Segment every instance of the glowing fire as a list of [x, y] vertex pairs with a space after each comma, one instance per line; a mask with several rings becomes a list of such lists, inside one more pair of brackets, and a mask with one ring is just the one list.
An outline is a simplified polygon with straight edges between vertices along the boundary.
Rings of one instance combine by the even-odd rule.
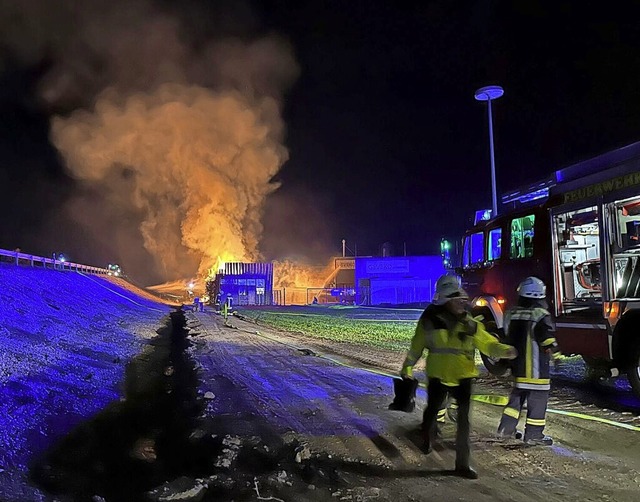
[[314, 295], [314, 290], [318, 290], [325, 287], [325, 283], [327, 279], [333, 272], [334, 266], [332, 261], [325, 265], [320, 266], [294, 262], [289, 260], [274, 262], [274, 290], [282, 290], [285, 295], [286, 302], [289, 304], [305, 304], [311, 302]]
[[319, 266], [302, 263], [298, 263], [288, 260], [283, 261], [274, 261], [274, 289], [291, 287], [310, 288], [322, 288], [326, 279], [333, 271], [333, 263]]
[[224, 269], [226, 263], [229, 263], [238, 261], [242, 261], [235, 258], [233, 254], [227, 252], [223, 252], [223, 253], [215, 258], [215, 265], [214, 265], [208, 269], [208, 273], [206, 275], [206, 280], [213, 279], [218, 273]]
[[[56, 20], [69, 20], [69, 24], [51, 22], [50, 1], [13, 2], [5, 17], [19, 25], [0, 34], [1, 47], [28, 47], [29, 56], [49, 63], [37, 89], [42, 99], [54, 109], [66, 110], [51, 120], [51, 140], [64, 159], [66, 170], [78, 182], [65, 214], [93, 233], [97, 242], [105, 245], [127, 272], [151, 281], [183, 279], [194, 274], [204, 278], [228, 261], [256, 261], [263, 228], [261, 220], [266, 197], [279, 187], [273, 179], [288, 158], [281, 112], [284, 93], [300, 72], [289, 43], [275, 34], [243, 40], [239, 37], [202, 39], [186, 36], [181, 16], [171, 14], [148, 0], [130, 0], [125, 16], [118, 2], [62, 2]], [[37, 43], [28, 37], [37, 28]]]

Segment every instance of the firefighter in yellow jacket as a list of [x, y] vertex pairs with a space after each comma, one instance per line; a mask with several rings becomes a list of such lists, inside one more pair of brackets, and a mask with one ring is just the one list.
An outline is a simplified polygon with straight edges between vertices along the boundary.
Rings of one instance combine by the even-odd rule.
[[470, 465], [470, 435], [469, 413], [473, 379], [478, 376], [475, 360], [475, 348], [493, 358], [514, 359], [517, 354], [516, 350], [511, 346], [500, 343], [486, 331], [483, 324], [467, 312], [468, 295], [459, 285], [456, 276], [444, 275], [438, 279], [433, 302], [424, 311], [419, 320], [401, 371], [402, 378], [413, 378], [413, 367], [426, 349], [426, 372], [428, 376], [428, 395], [427, 406], [424, 412], [422, 427], [425, 444], [425, 451], [429, 454], [436, 435], [436, 424], [437, 414], [447, 394], [456, 399], [458, 405], [455, 472], [462, 477], [477, 479], [477, 473]]

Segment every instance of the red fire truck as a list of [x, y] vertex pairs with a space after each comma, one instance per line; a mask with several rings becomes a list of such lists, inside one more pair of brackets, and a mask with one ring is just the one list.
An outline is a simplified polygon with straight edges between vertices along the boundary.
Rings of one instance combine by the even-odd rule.
[[[635, 393], [640, 395], [640, 141], [555, 172], [550, 177], [523, 189], [505, 194], [502, 198], [502, 212], [496, 217], [478, 220], [463, 238], [460, 274], [463, 285], [473, 298], [474, 313], [483, 315], [487, 325], [497, 338], [502, 336], [503, 311], [517, 302], [516, 287], [523, 278], [532, 275], [541, 278], [547, 285], [550, 312], [555, 316], [558, 343], [565, 355], [580, 354], [590, 368], [614, 377], [625, 372]], [[485, 365], [494, 375], [506, 372], [503, 362], [485, 359]]]

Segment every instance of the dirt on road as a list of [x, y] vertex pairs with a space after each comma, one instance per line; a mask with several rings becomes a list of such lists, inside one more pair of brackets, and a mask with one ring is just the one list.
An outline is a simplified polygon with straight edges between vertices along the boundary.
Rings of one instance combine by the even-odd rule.
[[[548, 414], [547, 432], [556, 439], [552, 447], [524, 447], [520, 442], [496, 442], [493, 437], [502, 407], [475, 402], [472, 409], [473, 462], [481, 477], [475, 482], [453, 476], [455, 424], [448, 422], [443, 427], [443, 441], [430, 456], [422, 452], [418, 430], [426, 395], [419, 389], [417, 410], [411, 414], [387, 410], [392, 397], [392, 378], [381, 373], [395, 374], [402, 360], [403, 353], [309, 339], [300, 334], [290, 334], [232, 317], [225, 323], [214, 314], [189, 314], [193, 357], [200, 373], [201, 394], [208, 397], [202, 420], [209, 433], [225, 439], [229, 455], [223, 480], [209, 483], [208, 491], [234, 499], [283, 500], [467, 500], [471, 501], [592, 500], [636, 501], [640, 493], [640, 431], [563, 414]], [[485, 377], [476, 385], [476, 393], [506, 396], [509, 384]], [[258, 452], [279, 452], [263, 464], [252, 459]], [[556, 400], [550, 404], [561, 408], [565, 403]], [[225, 491], [220, 488], [225, 483], [234, 489]], [[256, 472], [256, 462], [265, 466]]]
[[498, 442], [493, 437], [502, 409], [491, 403], [508, 394], [509, 383], [484, 374], [477, 381], [472, 411], [472, 461], [481, 478], [472, 481], [453, 476], [455, 424], [449, 420], [442, 427], [442, 439], [428, 456], [423, 452], [419, 429], [425, 398], [424, 388], [418, 388], [417, 408], [412, 414], [387, 409], [393, 398], [392, 376], [398, 372], [404, 352], [351, 343], [342, 343], [282, 331], [233, 316], [226, 320], [214, 313], [176, 310], [141, 353], [127, 363], [125, 395], [88, 420], [81, 423], [30, 465], [30, 479], [38, 485], [41, 496], [29, 499], [43, 502], [230, 501], [450, 501], [636, 501], [640, 492], [640, 425], [632, 412], [606, 409], [595, 404], [584, 406], [566, 391], [552, 396], [546, 431], [556, 439], [552, 447], [526, 447], [518, 441]]

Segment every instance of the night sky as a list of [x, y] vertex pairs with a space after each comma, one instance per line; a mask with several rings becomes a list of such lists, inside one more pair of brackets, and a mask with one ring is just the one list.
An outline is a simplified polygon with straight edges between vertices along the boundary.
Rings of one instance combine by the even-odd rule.
[[[473, 100], [476, 88], [499, 83], [506, 94], [493, 104], [498, 193], [542, 178], [555, 170], [640, 139], [640, 30], [636, 29], [639, 10], [631, 2], [607, 3], [603, 2], [397, 1], [368, 0], [224, 2], [190, 0], [181, 2], [154, 1], [154, 7], [177, 18], [191, 45], [231, 36], [242, 40], [273, 33], [288, 41], [299, 68], [298, 75], [283, 93], [284, 142], [290, 156], [274, 179], [282, 185], [266, 199], [260, 250], [268, 260], [294, 256], [318, 259], [341, 252], [341, 239], [346, 239], [348, 250], [363, 255], [377, 255], [383, 242], [391, 242], [397, 253], [426, 254], [437, 252], [441, 237], [458, 238], [477, 209], [491, 206], [490, 168], [486, 104]], [[27, 58], [11, 43], [0, 42], [0, 128], [0, 247], [41, 254], [66, 249], [79, 261], [96, 264], [117, 259], [117, 251], [97, 244], [90, 233], [62, 217], [60, 210], [78, 187], [49, 138], [50, 119], [91, 105], [92, 93], [79, 94], [72, 99], [44, 103], [37, 92], [57, 56], [43, 44]], [[3, 11], [12, 2], [0, 0]]]

